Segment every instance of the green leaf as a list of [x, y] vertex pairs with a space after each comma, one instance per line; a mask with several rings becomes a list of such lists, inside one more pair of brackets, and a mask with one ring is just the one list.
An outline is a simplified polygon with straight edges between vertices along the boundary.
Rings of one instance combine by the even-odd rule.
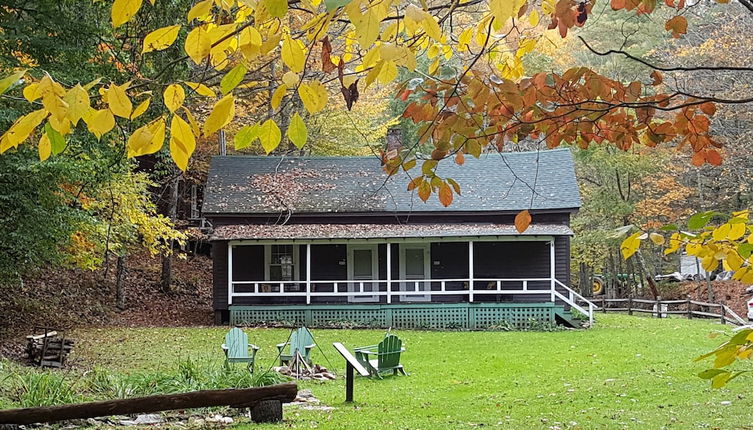
[[66, 142], [64, 136], [57, 131], [47, 122], [44, 128], [50, 142], [52, 154], [56, 155], [60, 153], [64, 150], [66, 146]]
[[251, 126], [246, 126], [240, 129], [236, 134], [234, 138], [234, 145], [236, 150], [240, 150], [249, 146], [259, 137], [260, 127], [258, 123]]
[[667, 224], [669, 225], [662, 226], [660, 229], [660, 230], [665, 231], [675, 231], [679, 230], [679, 227], [675, 224]]
[[725, 370], [719, 369], [708, 369], [699, 373], [698, 376], [699, 377], [703, 379], [711, 379], [715, 377], [720, 374], [727, 373], [729, 373]]
[[290, 140], [297, 148], [301, 149], [305, 144], [308, 138], [308, 134], [306, 126], [301, 116], [296, 112], [291, 119], [286, 134]]
[[732, 374], [728, 372], [724, 372], [723, 374], [720, 374], [712, 378], [712, 388], [717, 389], [721, 388], [726, 385], [732, 376]]
[[243, 64], [239, 64], [226, 74], [222, 79], [220, 83], [220, 88], [223, 94], [226, 94], [233, 90], [237, 85], [241, 83], [247, 72], [246, 68]]
[[742, 258], [746, 259], [750, 257], [753, 252], [753, 244], [745, 243], [741, 243], [738, 247], [738, 252]]
[[22, 70], [24, 71], [20, 71], [0, 80], [0, 94], [3, 94], [24, 76], [27, 70]]
[[269, 119], [261, 125], [259, 133], [259, 139], [266, 153], [268, 154], [275, 150], [278, 147], [281, 140], [281, 132], [274, 120]]
[[692, 230], [696, 230], [701, 229], [707, 225], [715, 213], [712, 211], [697, 213], [690, 217], [688, 221], [688, 228]]
[[340, 7], [343, 7], [349, 4], [352, 0], [325, 0], [325, 5], [327, 12], [330, 12]]

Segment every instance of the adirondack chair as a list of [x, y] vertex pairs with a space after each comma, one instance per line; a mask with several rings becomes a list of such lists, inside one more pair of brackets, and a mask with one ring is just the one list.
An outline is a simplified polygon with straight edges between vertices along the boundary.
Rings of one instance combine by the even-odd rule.
[[259, 347], [248, 342], [248, 338], [245, 332], [236, 326], [228, 332], [225, 337], [225, 343], [221, 346], [226, 356], [226, 360], [225, 364], [228, 368], [231, 363], [247, 363], [248, 370], [253, 374], [255, 357]]
[[[356, 348], [354, 350], [356, 358], [369, 372], [372, 377], [382, 378], [381, 374], [392, 371], [395, 376], [399, 373], [406, 374], [400, 362], [400, 355], [406, 349], [402, 347], [402, 341], [395, 335], [388, 333], [378, 345], [374, 345]], [[377, 356], [371, 360], [370, 356]]]
[[[295, 358], [297, 351], [308, 365], [311, 366], [311, 350], [316, 346], [312, 335], [308, 328], [304, 327], [301, 327], [291, 333], [289, 341], [277, 345], [278, 350], [280, 357], [280, 365], [289, 365], [291, 361]], [[290, 346], [286, 354], [284, 350], [286, 346]]]

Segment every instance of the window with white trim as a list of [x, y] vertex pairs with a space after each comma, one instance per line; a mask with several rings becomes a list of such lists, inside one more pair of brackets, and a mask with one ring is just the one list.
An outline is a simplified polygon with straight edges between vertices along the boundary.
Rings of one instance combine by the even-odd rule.
[[294, 245], [268, 245], [268, 255], [269, 255], [267, 271], [267, 280], [274, 281], [291, 281], [296, 280], [297, 258]]

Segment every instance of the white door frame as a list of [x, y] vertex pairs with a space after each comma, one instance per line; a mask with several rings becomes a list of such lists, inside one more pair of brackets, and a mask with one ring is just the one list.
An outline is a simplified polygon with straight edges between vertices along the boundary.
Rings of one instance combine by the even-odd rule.
[[[354, 280], [354, 269], [353, 265], [354, 259], [354, 250], [370, 250], [372, 257], [372, 272], [371, 279], [375, 281], [379, 279], [378, 250], [378, 244], [347, 244], [347, 280]], [[348, 296], [348, 302], [379, 302], [379, 295], [374, 296]], [[358, 285], [353, 283], [348, 283], [348, 292], [359, 291]], [[372, 288], [379, 288], [379, 282], [371, 282]], [[364, 285], [364, 291], [366, 291], [366, 285]]]
[[[431, 279], [431, 244], [426, 242], [418, 242], [414, 243], [399, 243], [399, 266], [400, 279], [407, 280], [406, 269], [406, 257], [405, 253], [406, 249], [422, 249], [424, 253], [424, 277], [421, 279]], [[400, 301], [410, 301], [415, 302], [430, 301], [430, 294], [417, 294], [411, 295], [400, 296]], [[413, 290], [414, 284], [410, 283], [400, 282], [400, 290], [404, 291]], [[431, 283], [423, 283], [419, 285], [419, 290], [426, 289], [431, 290]]]

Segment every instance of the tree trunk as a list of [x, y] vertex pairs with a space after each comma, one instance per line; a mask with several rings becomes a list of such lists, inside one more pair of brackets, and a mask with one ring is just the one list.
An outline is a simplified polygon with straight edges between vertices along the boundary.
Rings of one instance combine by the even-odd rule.
[[265, 400], [259, 402], [250, 409], [252, 420], [256, 423], [270, 423], [282, 421], [283, 415], [282, 402], [278, 400]]
[[126, 310], [126, 295], [125, 286], [126, 266], [125, 268], [126, 260], [126, 256], [118, 256], [116, 262], [116, 305], [119, 310]]
[[[171, 239], [169, 246], [171, 252], [162, 256], [161, 289], [163, 293], [170, 293], [172, 290], [172, 252], [174, 243]], [[168, 217], [173, 223], [176, 221], [177, 213], [178, 187], [178, 182], [179, 176], [176, 175], [170, 186], [170, 190], [167, 209]]]
[[586, 297], [590, 296], [592, 294], [593, 288], [591, 280], [591, 273], [589, 267], [586, 263], [579, 263], [579, 286], [580, 294]]

